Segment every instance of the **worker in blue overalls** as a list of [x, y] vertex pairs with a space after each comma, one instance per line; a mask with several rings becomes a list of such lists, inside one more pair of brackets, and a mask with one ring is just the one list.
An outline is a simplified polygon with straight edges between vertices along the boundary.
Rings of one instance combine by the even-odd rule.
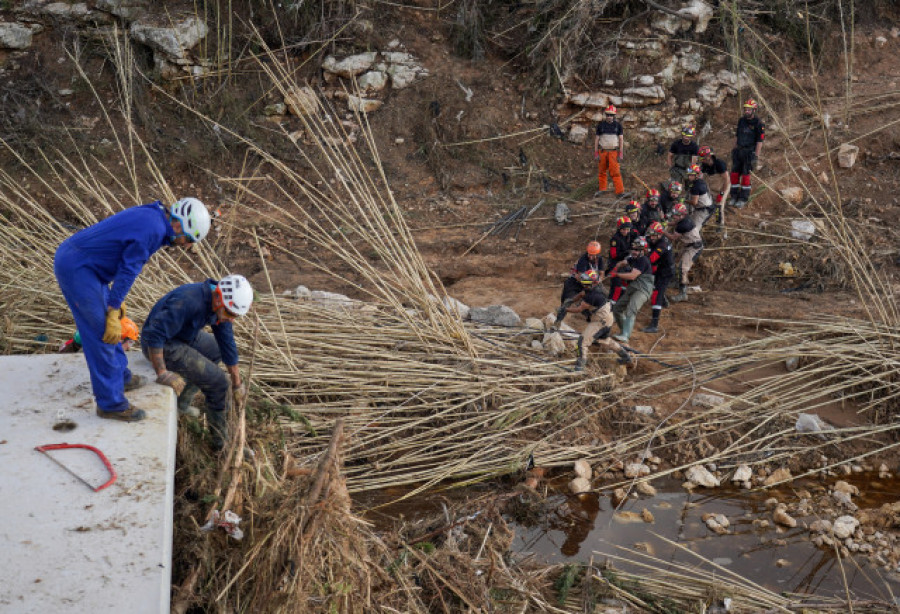
[[185, 246], [203, 240], [211, 226], [210, 216], [204, 204], [195, 198], [185, 198], [177, 202], [169, 209], [159, 201], [127, 209], [78, 232], [60, 245], [55, 254], [54, 269], [58, 284], [73, 315], [81, 340], [100, 417], [132, 422], [143, 420], [146, 412], [131, 405], [124, 395], [125, 391], [137, 388], [144, 383], [142, 378], [129, 372], [127, 358], [120, 344], [122, 336], [121, 320], [126, 314], [124, 300], [136, 278], [151, 255], [165, 245]]

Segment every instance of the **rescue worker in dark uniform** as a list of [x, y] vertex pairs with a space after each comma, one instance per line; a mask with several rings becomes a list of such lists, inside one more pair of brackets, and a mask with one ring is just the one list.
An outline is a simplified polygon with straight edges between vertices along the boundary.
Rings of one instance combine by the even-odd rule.
[[676, 140], [671, 145], [667, 157], [671, 179], [681, 182], [684, 180], [685, 172], [689, 166], [696, 163], [699, 150], [699, 146], [694, 139], [697, 130], [692, 126], [685, 126], [682, 131], [681, 138]]
[[668, 305], [666, 297], [666, 291], [674, 276], [674, 254], [670, 241], [664, 236], [664, 228], [660, 222], [652, 222], [648, 228], [646, 237], [648, 242], [648, 258], [651, 264], [654, 277], [654, 288], [650, 298], [652, 313], [650, 325], [640, 330], [647, 333], [657, 333], [661, 310]]
[[630, 356], [620, 345], [610, 338], [610, 332], [614, 321], [609, 303], [600, 284], [602, 277], [594, 271], [588, 271], [581, 274], [581, 282], [586, 290], [579, 301], [568, 307], [568, 312], [582, 312], [589, 321], [578, 341], [575, 371], [582, 371], [586, 363], [589, 347], [595, 343], [619, 355], [619, 363], [624, 364], [632, 362]]
[[592, 241], [587, 244], [585, 252], [571, 269], [571, 274], [564, 283], [560, 301], [560, 306], [557, 311], [555, 322], [551, 328], [556, 329], [561, 323], [565, 316], [567, 308], [581, 296], [584, 290], [581, 274], [592, 270], [598, 273], [602, 282], [603, 277], [604, 263], [601, 254], [601, 244], [596, 241]]
[[[610, 239], [609, 260], [606, 270], [607, 277], [619, 261], [623, 261], [629, 256], [631, 244], [634, 239], [639, 236], [634, 229], [630, 217], [624, 216], [617, 219], [617, 230]], [[623, 290], [620, 279], [610, 278], [610, 285], [609, 298], [614, 306]]]
[[616, 277], [620, 278], [626, 285], [625, 290], [620, 299], [613, 308], [613, 316], [621, 331], [618, 335], [612, 337], [623, 344], [628, 342], [634, 326], [637, 314], [642, 306], [651, 296], [654, 285], [654, 277], [651, 264], [646, 255], [647, 249], [647, 240], [643, 237], [637, 237], [632, 243], [629, 257], [622, 261], [618, 262], [612, 273]]
[[715, 206], [716, 219], [719, 229], [725, 228], [725, 207], [731, 185], [726, 163], [715, 156], [713, 150], [710, 146], [701, 146], [699, 151], [700, 165], [701, 172], [706, 181], [711, 193], [715, 195], [713, 199]]
[[640, 218], [641, 204], [635, 200], [631, 200], [624, 208], [625, 215], [631, 219], [632, 225], [634, 230], [637, 235], [642, 235], [643, 233], [640, 227]]
[[[183, 285], [169, 292], [154, 305], [145, 322], [141, 337], [142, 351], [155, 370], [159, 380], [166, 380], [178, 396], [179, 412], [183, 414], [198, 391], [203, 391], [206, 403], [206, 412], [214, 449], [222, 450], [228, 438], [227, 421], [232, 399], [239, 404], [248, 393], [241, 379], [239, 368], [239, 356], [233, 333], [233, 320], [248, 313], [253, 303], [253, 291], [247, 280], [241, 275], [229, 275], [218, 281], [209, 278], [204, 282]], [[219, 366], [220, 361], [225, 364], [228, 376]], [[204, 331], [209, 325], [211, 333]]]
[[645, 234], [651, 223], [655, 221], [662, 223], [665, 221], [665, 214], [660, 204], [660, 192], [654, 188], [647, 191], [645, 202], [642, 204], [639, 222], [639, 228], [643, 231], [642, 234]]
[[764, 124], [756, 115], [758, 104], [752, 97], [743, 104], [744, 113], [737, 123], [735, 145], [732, 154], [732, 166], [730, 180], [730, 199], [733, 206], [740, 208], [747, 204], [751, 191], [751, 173], [754, 169], [759, 157], [765, 136]]
[[674, 207], [678, 202], [683, 202], [684, 196], [684, 190], [681, 182], [673, 180], [661, 184], [662, 189], [661, 191], [659, 204], [663, 211], [665, 218], [669, 218]]
[[598, 190], [603, 193], [608, 187], [607, 172], [612, 179], [615, 193], [617, 196], [625, 193], [619, 164], [624, 158], [624, 134], [622, 124], [616, 120], [617, 108], [610, 103], [604, 111], [605, 116], [604, 120], [598, 123], [594, 143], [594, 159], [598, 161]]
[[687, 168], [685, 190], [687, 194], [686, 202], [691, 208], [691, 217], [700, 229], [711, 219], [714, 212], [714, 204], [706, 183], [702, 176], [699, 165], [694, 164]]
[[687, 206], [680, 202], [673, 210], [673, 216], [669, 223], [670, 230], [664, 229], [663, 233], [673, 244], [680, 244], [682, 249], [677, 261], [679, 266], [679, 294], [672, 298], [672, 302], [680, 302], [687, 299], [686, 289], [689, 277], [689, 272], [702, 251], [704, 247], [699, 228], [688, 215]]

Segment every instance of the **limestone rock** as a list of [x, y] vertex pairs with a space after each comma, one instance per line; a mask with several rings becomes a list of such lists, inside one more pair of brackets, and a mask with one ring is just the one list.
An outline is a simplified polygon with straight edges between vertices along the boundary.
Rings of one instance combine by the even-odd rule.
[[544, 334], [542, 341], [542, 345], [551, 355], [558, 356], [566, 352], [566, 346], [561, 334], [557, 332], [548, 333], [550, 332]]
[[624, 472], [626, 478], [642, 477], [650, 474], [650, 468], [642, 463], [625, 463]]
[[838, 151], [838, 163], [841, 168], [852, 168], [856, 161], [859, 151], [859, 147], [855, 145], [845, 143], [841, 145]]
[[376, 52], [368, 52], [349, 56], [339, 61], [335, 57], [330, 55], [326, 57], [322, 64], [323, 70], [333, 73], [345, 78], [350, 78], [368, 71], [374, 64], [377, 56]]
[[581, 477], [577, 477], [569, 482], [568, 487], [572, 494], [579, 494], [583, 493], [590, 492], [591, 488], [591, 484], [589, 480]]
[[387, 77], [385, 73], [380, 71], [370, 71], [361, 75], [358, 81], [359, 88], [364, 92], [370, 93], [382, 91], [387, 86]]
[[490, 325], [509, 327], [518, 327], [521, 323], [521, 319], [517, 313], [509, 307], [505, 305], [493, 305], [486, 307], [474, 307], [470, 308], [470, 318], [473, 322]]
[[566, 139], [570, 142], [578, 144], [583, 144], [588, 136], [589, 132], [588, 126], [578, 123], [573, 123], [570, 128]]
[[307, 287], [303, 285], [298, 285], [293, 292], [294, 298], [306, 300], [311, 299], [311, 291]]
[[611, 104], [618, 106], [622, 106], [622, 99], [620, 96], [602, 92], [586, 92], [571, 95], [567, 101], [571, 104], [584, 107], [600, 109], [602, 115], [602, 109]]
[[0, 23], [0, 48], [9, 49], [25, 49], [31, 46], [32, 42], [32, 30], [29, 28], [19, 23], [11, 22], [13, 23]]
[[654, 523], [655, 519], [652, 513], [648, 509], [644, 508], [641, 512], [641, 516], [642, 520], [646, 523]]
[[324, 291], [315, 290], [310, 293], [310, 300], [320, 303], [326, 306], [341, 307], [358, 307], [360, 302], [341, 294]]
[[163, 22], [156, 18], [144, 17], [132, 23], [129, 31], [133, 39], [150, 47], [155, 51], [161, 53], [168, 60], [178, 63], [187, 59], [187, 52], [198, 44], [209, 33], [207, 24], [194, 16], [190, 15], [180, 19], [168, 16]]
[[781, 196], [789, 203], [796, 206], [802, 204], [805, 196], [805, 191], [800, 187], [796, 186], [792, 186], [781, 189], [780, 192]]
[[779, 505], [773, 512], [773, 521], [778, 525], [790, 528], [796, 527], [797, 523], [796, 519], [790, 516], [783, 505]]
[[714, 408], [723, 405], [725, 401], [722, 396], [702, 393], [696, 393], [692, 399], [692, 406], [697, 407]]
[[680, 16], [691, 21], [694, 25], [694, 29], [696, 33], [704, 33], [715, 13], [713, 8], [701, 0], [690, 0], [689, 5], [677, 11]]
[[852, 516], [846, 515], [835, 518], [833, 525], [833, 533], [836, 538], [841, 539], [845, 539], [852, 536], [860, 524], [858, 520]]
[[461, 320], [468, 320], [470, 315], [470, 307], [455, 298], [448, 296], [444, 296], [442, 299], [442, 303], [450, 312], [455, 313], [459, 316]]
[[860, 492], [857, 486], [848, 483], [842, 480], [838, 480], [833, 486], [833, 491], [837, 492], [841, 492], [845, 493], [850, 496], [858, 496]]
[[832, 524], [830, 520], [824, 519], [819, 519], [812, 522], [809, 527], [810, 532], [821, 533], [830, 533], [832, 530]]
[[582, 459], [580, 459], [574, 462], [574, 471], [577, 477], [583, 478], [589, 481], [592, 477], [592, 470], [589, 463]]
[[709, 529], [720, 535], [729, 533], [728, 528], [730, 524], [726, 516], [720, 513], [704, 513], [701, 518]]
[[666, 94], [664, 88], [660, 85], [627, 88], [623, 90], [623, 104], [637, 107], [655, 105], [660, 103], [665, 100]]
[[613, 516], [614, 521], [624, 524], [644, 522], [644, 521], [641, 515], [635, 512], [631, 511], [616, 511]]
[[18, 9], [23, 13], [39, 17], [51, 18], [60, 22], [91, 23], [106, 23], [112, 20], [108, 14], [93, 10], [84, 2], [55, 2], [44, 0], [31, 0]]
[[720, 484], [719, 480], [704, 467], [701, 465], [694, 465], [685, 472], [685, 478], [694, 484], [709, 488], [718, 487]]
[[747, 464], [741, 464], [736, 470], [732, 478], [732, 482], [749, 482], [752, 478], [752, 470]]
[[535, 339], [533, 340], [532, 340], [530, 344], [530, 348], [535, 351], [540, 351], [544, 350], [544, 347], [540, 340]]
[[816, 227], [813, 222], [806, 220], [792, 220], [791, 225], [791, 237], [805, 241], [809, 241], [816, 232]]
[[774, 484], [786, 481], [790, 481], [792, 477], [790, 470], [787, 468], [779, 468], [766, 478], [764, 482], [764, 486], [770, 486]]
[[104, 11], [113, 15], [121, 19], [126, 22], [131, 22], [137, 19], [146, 13], [150, 0], [95, 0], [94, 5], [97, 10]]
[[848, 493], [840, 491], [835, 491], [830, 494], [832, 498], [838, 506], [849, 510], [850, 511], [856, 511], [858, 507], [852, 500]]
[[689, 53], [686, 53], [678, 59], [678, 65], [682, 70], [684, 72], [691, 74], [699, 73], [703, 65], [703, 58], [701, 54], [696, 52]]
[[657, 12], [654, 16], [650, 26], [654, 29], [669, 35], [675, 35], [680, 31], [690, 27], [691, 22], [687, 17], [683, 18], [669, 13], [661, 12]]
[[651, 497], [656, 496], [657, 492], [655, 488], [649, 482], [641, 481], [636, 484], [635, 488], [638, 493], [642, 495]]
[[348, 95], [347, 100], [348, 107], [350, 111], [367, 114], [376, 111], [382, 107], [384, 103], [380, 100], [358, 97], [354, 95]]
[[611, 497], [613, 505], [617, 506], [623, 502], [627, 497], [626, 491], [622, 488], [618, 488], [614, 490], [614, 491]]
[[533, 330], [537, 332], [543, 332], [545, 329], [543, 321], [539, 319], [535, 318], [526, 318], [524, 325], [527, 328]]

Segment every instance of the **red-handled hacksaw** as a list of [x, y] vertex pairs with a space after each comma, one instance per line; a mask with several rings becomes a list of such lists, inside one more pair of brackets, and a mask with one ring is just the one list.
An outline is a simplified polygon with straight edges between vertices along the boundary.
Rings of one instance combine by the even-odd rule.
[[[79, 444], [59, 443], [57, 444], [48, 444], [35, 447], [35, 450], [42, 453], [55, 463], [93, 490], [94, 492], [98, 492], [113, 484], [117, 478], [117, 474], [107, 457], [100, 450], [93, 446], [85, 444]], [[95, 487], [86, 480], [48, 453], [50, 451], [64, 449], [84, 449], [93, 453], [101, 460], [108, 471], [110, 476], [107, 482], [99, 486]]]

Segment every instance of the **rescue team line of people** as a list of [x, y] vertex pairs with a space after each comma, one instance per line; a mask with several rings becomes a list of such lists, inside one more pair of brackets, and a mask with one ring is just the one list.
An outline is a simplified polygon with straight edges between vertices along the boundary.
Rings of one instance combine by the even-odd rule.
[[[63, 345], [62, 352], [83, 349], [97, 406], [96, 412], [101, 418], [132, 422], [144, 420], [146, 412], [130, 403], [123, 393], [144, 386], [146, 379], [130, 371], [125, 352], [138, 337], [137, 325], [127, 316], [125, 300], [132, 285], [151, 256], [164, 246], [185, 248], [206, 238], [212, 222], [206, 206], [196, 198], [184, 198], [168, 208], [159, 201], [126, 209], [72, 235], [60, 244], [54, 256], [54, 270], [58, 284], [74, 318], [77, 330], [72, 340]], [[177, 395], [179, 413], [199, 414], [190, 404], [197, 392], [202, 391], [206, 400], [206, 412], [214, 449], [222, 449], [228, 437], [227, 416], [233, 402], [240, 403], [247, 394], [239, 369], [239, 357], [232, 326], [233, 319], [248, 314], [253, 302], [253, 289], [243, 276], [232, 274], [219, 280], [209, 279], [175, 288], [159, 300], [151, 310], [140, 333], [142, 350], [156, 373], [156, 383], [171, 387]], [[218, 367], [224, 362], [226, 371]]]
[[[671, 180], [660, 184], [660, 190], [648, 189], [643, 203], [633, 200], [625, 206], [624, 215], [616, 220], [616, 229], [609, 242], [608, 259], [604, 267], [601, 243], [591, 240], [565, 281], [554, 327], [558, 327], [568, 313], [582, 313], [589, 323], [578, 340], [576, 370], [584, 370], [590, 345], [596, 344], [619, 355], [619, 363], [631, 363], [629, 352], [621, 345], [629, 342], [638, 312], [649, 300], [652, 312], [650, 324], [640, 330], [646, 333], [658, 333], [661, 310], [668, 305], [666, 290], [678, 274], [679, 293], [670, 299], [674, 302], [686, 301], [690, 270], [704, 249], [701, 229], [715, 216], [720, 230], [724, 227], [726, 202], [737, 208], [747, 205], [751, 191], [750, 174], [756, 165], [765, 136], [763, 123], [756, 115], [758, 104], [749, 98], [743, 105], [744, 112], [737, 125], [730, 176], [724, 162], [716, 158], [711, 147], [699, 145], [695, 140], [696, 132], [692, 126], [684, 127], [680, 138], [671, 144], [667, 157]], [[617, 109], [610, 103], [596, 129], [594, 156], [599, 162], [598, 186], [601, 192], [607, 189], [607, 172], [612, 178], [616, 196], [624, 196], [624, 190], [619, 163], [624, 157], [623, 127], [616, 119]], [[707, 179], [717, 182], [717, 195], [713, 197]], [[609, 292], [605, 292], [600, 283], [609, 278]], [[611, 335], [614, 322], [618, 326], [619, 334]], [[672, 248], [680, 246], [677, 259]]]

